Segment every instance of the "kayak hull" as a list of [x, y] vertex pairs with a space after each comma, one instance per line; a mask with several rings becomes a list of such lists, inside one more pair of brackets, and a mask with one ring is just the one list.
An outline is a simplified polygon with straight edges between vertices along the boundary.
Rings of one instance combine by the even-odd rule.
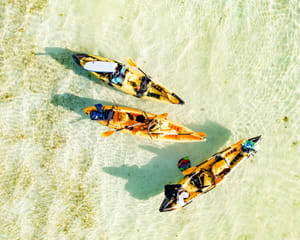
[[[184, 178], [180, 180], [177, 184], [173, 185], [166, 185], [165, 188], [168, 186], [174, 186], [174, 190], [172, 194], [165, 192], [165, 198], [160, 206], [159, 211], [163, 212], [176, 210], [181, 208], [192, 202], [192, 200], [213, 189], [219, 184], [232, 172], [236, 169], [238, 165], [251, 156], [256, 152], [254, 145], [260, 140], [261, 136], [256, 137], [247, 140], [243, 139], [229, 147], [215, 154], [200, 164], [184, 171], [183, 170]], [[182, 191], [187, 192], [188, 197], [180, 202], [177, 194], [176, 196], [176, 192]], [[245, 143], [249, 143], [249, 141], [253, 148], [245, 147]], [[210, 180], [208, 185], [207, 183], [203, 184], [207, 179]]]
[[[188, 128], [169, 119], [165, 118], [157, 120], [157, 115], [151, 113], [129, 108], [125, 107], [104, 105], [102, 108], [105, 111], [111, 109], [114, 111], [113, 116], [109, 123], [105, 120], [106, 121], [98, 121], [98, 122], [111, 128], [128, 134], [134, 135], [152, 140], [158, 141], [177, 142], [193, 142], [206, 141], [206, 133], [199, 132], [195, 132]], [[92, 111], [97, 111], [97, 108], [94, 106], [84, 108], [84, 112], [89, 116]], [[138, 120], [140, 118], [145, 120], [142, 122]], [[128, 126], [133, 126], [132, 128], [128, 128]]]
[[148, 99], [161, 102], [176, 104], [184, 104], [184, 101], [180, 98], [174, 93], [162, 85], [153, 81], [154, 80], [147, 78], [148, 82], [144, 86], [145, 89], [141, 92], [139, 92], [142, 84], [143, 78], [148, 77], [139, 69], [130, 66], [126, 66], [126, 71], [124, 75], [124, 80], [120, 83], [115, 84], [112, 80], [112, 72], [110, 68], [108, 71], [94, 69], [90, 63], [95, 62], [110, 63], [114, 63], [120, 66], [125, 66], [125, 65], [113, 60], [99, 56], [85, 54], [83, 53], [79, 53], [72, 56], [76, 64], [83, 68], [87, 70], [97, 78], [105, 82], [121, 91], [133, 96], [145, 99]]

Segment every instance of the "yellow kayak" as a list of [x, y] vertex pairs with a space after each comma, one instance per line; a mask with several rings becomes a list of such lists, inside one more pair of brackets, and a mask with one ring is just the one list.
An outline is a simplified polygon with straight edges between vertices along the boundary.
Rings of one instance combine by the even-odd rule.
[[192, 202], [194, 198], [211, 190], [224, 180], [227, 175], [235, 170], [240, 163], [255, 153], [256, 153], [255, 144], [260, 140], [261, 136], [258, 136], [247, 140], [243, 139], [229, 147], [215, 154], [199, 165], [187, 169], [182, 173], [185, 175], [183, 179], [178, 182], [178, 184], [169, 185], [165, 185], [165, 198], [161, 205], [159, 211], [164, 212], [179, 209]]
[[181, 142], [191, 142], [206, 141], [206, 133], [199, 132], [195, 132], [190, 129], [171, 120], [167, 119], [167, 114], [157, 115], [150, 113], [125, 107], [116, 106], [112, 106], [97, 104], [97, 105], [85, 108], [84, 111], [92, 120], [94, 120], [116, 130], [102, 133], [102, 136], [106, 137], [118, 131], [158, 141]]
[[127, 61], [132, 66], [127, 66], [116, 61], [108, 59], [103, 57], [91, 55], [83, 54], [75, 54], [72, 56], [76, 63], [84, 69], [92, 73], [95, 77], [104, 81], [110, 85], [130, 95], [145, 99], [148, 99], [175, 104], [184, 104], [184, 101], [180, 99], [177, 95], [166, 88], [160, 84], [157, 83], [152, 80], [151, 77], [146, 74], [139, 68], [135, 64], [132, 59], [128, 58]]

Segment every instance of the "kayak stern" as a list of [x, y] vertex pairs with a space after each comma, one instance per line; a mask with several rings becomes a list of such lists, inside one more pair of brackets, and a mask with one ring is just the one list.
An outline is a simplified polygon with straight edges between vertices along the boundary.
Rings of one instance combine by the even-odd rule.
[[79, 54], [73, 54], [72, 57], [76, 64], [77, 64], [82, 67], [81, 63], [80, 62], [81, 59], [85, 57], [85, 58], [90, 56], [86, 55], [88, 54], [81, 53], [77, 53]]
[[168, 212], [174, 210], [176, 209], [171, 206], [172, 205], [172, 201], [170, 199], [166, 198], [165, 198], [162, 203], [159, 209], [160, 212]]
[[254, 137], [247, 140], [255, 143], [256, 143], [260, 141], [261, 137], [261, 135], [256, 137]]

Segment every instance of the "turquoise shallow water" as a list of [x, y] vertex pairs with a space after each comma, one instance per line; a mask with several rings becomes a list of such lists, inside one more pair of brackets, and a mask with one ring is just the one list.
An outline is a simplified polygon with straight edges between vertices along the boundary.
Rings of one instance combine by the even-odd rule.
[[[300, 1], [165, 1], [108, 1], [2, 0], [0, 4], [0, 185], [0, 239], [7, 239], [300, 239], [299, 144], [300, 50]], [[243, 138], [253, 137], [261, 134], [263, 138], [257, 155], [244, 163], [220, 186], [180, 211], [160, 213], [158, 209], [163, 198], [163, 184], [177, 182], [182, 176], [175, 165], [180, 158], [189, 155], [194, 166], [219, 150]], [[208, 134], [208, 142], [176, 144], [156, 143], [120, 133], [104, 139], [100, 133], [109, 129], [89, 120], [83, 113], [82, 108], [98, 103], [111, 104], [113, 100], [121, 105], [159, 113], [168, 112], [171, 119]], [[147, 73], [183, 98], [187, 104], [178, 106], [140, 100], [99, 84], [85, 72], [77, 68], [70, 57], [73, 52], [84, 52], [107, 57], [123, 62], [130, 55]]]

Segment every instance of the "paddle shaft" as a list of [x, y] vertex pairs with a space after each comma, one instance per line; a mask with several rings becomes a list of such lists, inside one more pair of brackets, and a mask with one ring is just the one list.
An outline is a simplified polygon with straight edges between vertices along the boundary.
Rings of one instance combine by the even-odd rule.
[[155, 83], [151, 78], [151, 76], [150, 76], [144, 72], [141, 68], [139, 68], [132, 58], [127, 58], [127, 62], [132, 66], [136, 68], [140, 71], [153, 82]]
[[138, 123], [130, 126], [127, 126], [123, 128], [115, 130], [116, 131], [120, 131], [126, 129], [132, 130], [133, 129], [129, 129], [134, 127], [137, 126], [138, 126], [142, 124], [146, 124], [144, 123]]
[[[115, 131], [116, 132], [126, 129], [133, 130], [133, 127], [141, 125], [143, 126], [144, 125], [149, 124], [150, 121], [149, 120], [147, 121], [142, 123], [138, 123], [133, 125], [124, 127], [125, 128], [118, 129], [114, 131], [110, 131], [102, 133], [102, 137], [104, 133], [105, 134], [108, 136], [112, 135]], [[156, 118], [160, 119], [158, 118], [165, 118], [167, 117], [167, 113], [163, 114], [162, 114], [155, 117], [154, 119]], [[108, 134], [110, 135], [107, 135]]]

